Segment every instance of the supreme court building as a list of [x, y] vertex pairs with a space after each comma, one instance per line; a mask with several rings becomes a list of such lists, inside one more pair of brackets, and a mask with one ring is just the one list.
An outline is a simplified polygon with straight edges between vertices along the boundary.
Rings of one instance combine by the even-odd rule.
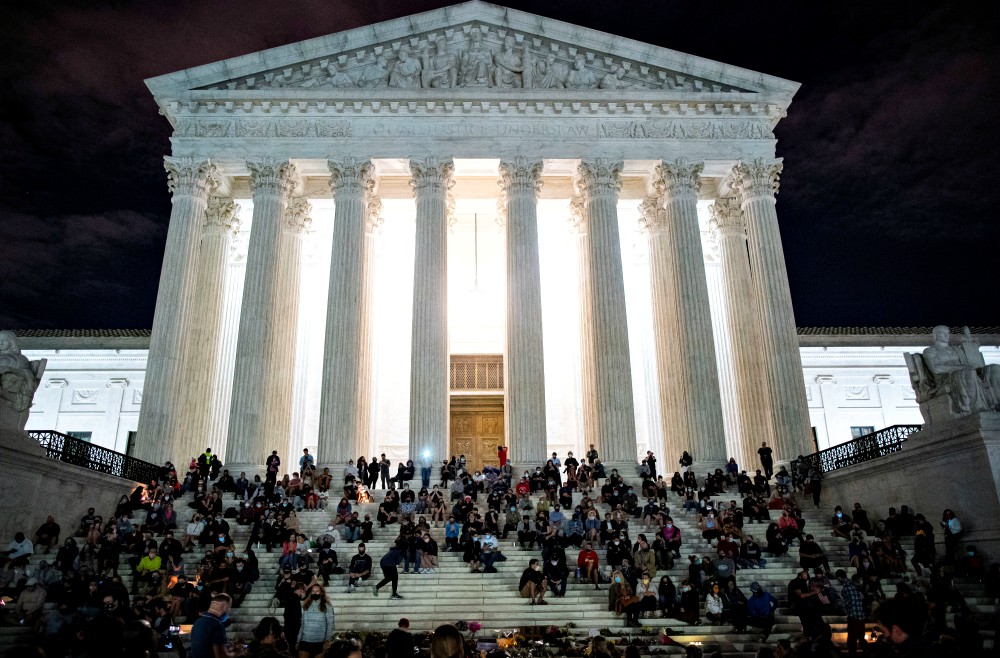
[[287, 464], [305, 446], [315, 446], [320, 466], [385, 451], [438, 461], [461, 451], [481, 463], [505, 442], [516, 464], [540, 464], [551, 450], [597, 448], [606, 463], [625, 464], [651, 448], [671, 465], [685, 448], [702, 464], [720, 464], [730, 454], [749, 467], [761, 440], [767, 440], [780, 460], [815, 451], [801, 357], [775, 209], [781, 169], [773, 129], [788, 110], [798, 83], [475, 0], [446, 8], [297, 43], [150, 79], [146, 82], [174, 131], [166, 166], [172, 209], [144, 380], [134, 454], [151, 462], [186, 460], [211, 445], [231, 468], [260, 465], [274, 449]]

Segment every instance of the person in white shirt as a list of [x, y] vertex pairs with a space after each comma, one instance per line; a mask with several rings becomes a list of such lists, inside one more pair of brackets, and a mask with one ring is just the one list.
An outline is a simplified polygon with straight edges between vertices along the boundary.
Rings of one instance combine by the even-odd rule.
[[359, 471], [355, 465], [353, 460], [347, 461], [347, 465], [344, 471], [345, 482], [349, 482], [352, 478], [357, 481], [359, 477]]
[[16, 563], [27, 563], [33, 553], [33, 545], [31, 541], [27, 539], [23, 532], [17, 532], [14, 537], [14, 540], [9, 543], [6, 550], [2, 552], [5, 556], [4, 564], [8, 561]]

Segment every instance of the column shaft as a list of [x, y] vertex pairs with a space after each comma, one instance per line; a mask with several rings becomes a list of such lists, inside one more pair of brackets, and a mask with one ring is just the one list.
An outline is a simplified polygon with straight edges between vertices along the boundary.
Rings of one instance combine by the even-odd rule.
[[204, 161], [167, 157], [165, 161], [169, 187], [173, 195], [171, 212], [158, 291], [145, 380], [136, 447], [136, 457], [159, 465], [168, 459], [180, 463], [192, 455], [175, 454], [174, 443], [181, 435], [180, 419], [183, 392], [188, 383], [183, 376], [185, 347], [194, 307], [190, 302], [194, 297], [197, 275], [197, 256], [207, 198], [220, 182], [214, 165]]
[[383, 222], [381, 201], [375, 196], [373, 189], [367, 200], [367, 213], [363, 260], [363, 270], [361, 295], [362, 305], [361, 316], [362, 338], [360, 353], [361, 370], [360, 374], [355, 451], [357, 455], [371, 453], [370, 447], [373, 421], [372, 415], [374, 394], [374, 299], [376, 250], [378, 235]]
[[547, 445], [541, 287], [537, 222], [537, 196], [541, 186], [542, 162], [519, 157], [511, 161], [500, 161], [501, 204], [505, 207], [506, 223], [506, 266], [507, 286], [505, 372], [506, 398], [505, 402], [506, 430], [512, 460], [523, 465], [539, 465], [545, 462]]
[[330, 161], [331, 187], [335, 201], [335, 213], [328, 298], [319, 427], [319, 446], [317, 459], [324, 465], [341, 464], [358, 456], [359, 431], [368, 424], [361, 422], [361, 395], [369, 392], [363, 378], [362, 353], [367, 331], [364, 300], [366, 287], [367, 217], [366, 198], [374, 184], [371, 161], [349, 158], [343, 161]]
[[448, 456], [449, 408], [449, 352], [447, 314], [447, 216], [449, 191], [453, 185], [453, 164], [451, 159], [428, 158], [422, 161], [410, 160], [410, 166], [416, 203], [416, 223], [411, 362], [410, 411], [409, 441], [410, 453], [415, 462], [426, 458], [437, 464]]
[[617, 209], [618, 194], [620, 190], [622, 162], [599, 159], [581, 162], [578, 168], [576, 184], [584, 201], [584, 213], [589, 239], [588, 267], [590, 274], [594, 355], [595, 409], [599, 453], [603, 462], [615, 465], [634, 464], [637, 456], [635, 425], [622, 260]]
[[227, 450], [229, 464], [236, 466], [260, 466], [273, 449], [285, 461], [288, 456], [299, 285], [299, 237], [294, 222], [303, 223], [304, 218], [298, 213], [289, 212], [289, 197], [298, 180], [295, 166], [286, 161], [265, 161], [249, 163], [254, 207], [235, 365]]
[[727, 310], [728, 336], [733, 363], [737, 409], [736, 439], [741, 448], [741, 464], [751, 473], [760, 466], [756, 451], [762, 441], [769, 441], [774, 434], [769, 409], [768, 379], [764, 366], [764, 356], [760, 349], [760, 321], [754, 293], [743, 218], [738, 199], [724, 198], [716, 201], [711, 207], [713, 228], [718, 239], [723, 290]]
[[796, 328], [775, 205], [775, 199], [781, 167], [780, 161], [759, 160], [738, 163], [733, 170], [734, 185], [738, 192], [747, 229], [753, 285], [760, 319], [760, 348], [768, 381], [769, 401], [774, 433], [772, 446], [776, 460], [789, 459], [814, 452]]
[[645, 224], [650, 240], [650, 267], [655, 338], [666, 457], [672, 460], [688, 450], [702, 469], [720, 467], [726, 460], [725, 435], [704, 259], [697, 213], [697, 192], [702, 165], [679, 161], [658, 165], [654, 186], [661, 196], [663, 214], [647, 214]]
[[230, 199], [211, 196], [207, 207], [198, 256], [198, 272], [194, 301], [194, 311], [186, 356], [185, 379], [188, 383], [185, 393], [184, 416], [178, 450], [184, 459], [200, 454], [209, 446], [225, 462], [224, 444], [213, 443], [210, 434], [212, 416], [216, 411], [215, 388], [223, 330], [226, 272], [232, 235], [240, 229], [237, 214], [240, 207]]
[[209, 445], [226, 446], [230, 416], [235, 359], [246, 267], [248, 230], [241, 235], [234, 235], [231, 259], [226, 265], [225, 282], [224, 307], [219, 348], [219, 359], [212, 391], [212, 410], [207, 438]]
[[595, 365], [596, 346], [594, 342], [593, 295], [590, 266], [590, 238], [587, 231], [584, 202], [582, 196], [575, 196], [569, 202], [571, 228], [577, 236], [577, 248], [579, 295], [580, 347], [581, 369], [582, 421], [584, 440], [584, 454], [592, 445], [599, 446], [597, 423]]

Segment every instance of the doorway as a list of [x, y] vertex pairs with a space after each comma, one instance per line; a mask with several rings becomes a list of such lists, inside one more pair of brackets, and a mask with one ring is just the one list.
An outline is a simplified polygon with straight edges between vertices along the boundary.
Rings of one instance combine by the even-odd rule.
[[450, 454], [466, 456], [469, 471], [481, 470], [485, 465], [498, 465], [497, 456], [497, 448], [504, 443], [504, 399], [502, 395], [452, 395], [450, 403]]

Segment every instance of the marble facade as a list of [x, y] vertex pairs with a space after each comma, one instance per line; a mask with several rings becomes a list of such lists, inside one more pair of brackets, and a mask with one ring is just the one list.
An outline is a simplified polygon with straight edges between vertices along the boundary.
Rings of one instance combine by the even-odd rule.
[[[256, 466], [274, 449], [284, 458], [298, 454], [304, 402], [295, 396], [297, 378], [321, 380], [317, 431], [320, 464], [341, 462], [374, 443], [378, 317], [371, 298], [380, 263], [370, 207], [412, 198], [415, 236], [412, 280], [407, 439], [410, 457], [444, 458], [448, 451], [449, 223], [462, 200], [501, 199], [507, 252], [505, 350], [508, 439], [514, 461], [536, 461], [553, 443], [546, 383], [556, 376], [545, 357], [544, 262], [537, 236], [542, 204], [557, 201], [567, 219], [577, 198], [579, 371], [558, 373], [576, 392], [581, 434], [610, 463], [632, 462], [640, 443], [671, 454], [688, 446], [704, 465], [722, 464], [734, 424], [768, 435], [780, 460], [809, 449], [812, 437], [774, 203], [780, 169], [773, 128], [786, 113], [798, 83], [474, 0], [462, 4], [152, 78], [146, 83], [174, 130], [167, 164], [174, 202], [149, 354], [149, 380], [138, 428], [137, 456], [157, 463], [198, 450], [178, 437], [194, 432], [235, 466]], [[634, 352], [620, 221], [642, 205], [647, 229], [655, 368]], [[325, 294], [322, 357], [304, 349], [303, 319], [319, 309], [302, 298], [318, 207], [332, 199], [334, 212]], [[727, 236], [728, 265], [712, 273], [706, 258], [704, 214], [711, 203], [730, 205], [744, 228]], [[735, 377], [719, 370], [719, 340], [735, 328], [759, 341], [761, 358], [734, 358]], [[218, 232], [218, 206], [237, 202], [250, 208], [248, 239]], [[223, 254], [242, 239], [245, 255], [238, 304], [232, 301]], [[728, 326], [720, 330], [710, 301], [711, 291], [738, 287]], [[739, 419], [760, 395], [732, 382], [767, 381], [765, 415]], [[730, 262], [742, 243], [754, 273], [748, 289], [745, 269]], [[637, 413], [637, 389], [660, 402]], [[652, 431], [636, 432], [638, 416]]]

